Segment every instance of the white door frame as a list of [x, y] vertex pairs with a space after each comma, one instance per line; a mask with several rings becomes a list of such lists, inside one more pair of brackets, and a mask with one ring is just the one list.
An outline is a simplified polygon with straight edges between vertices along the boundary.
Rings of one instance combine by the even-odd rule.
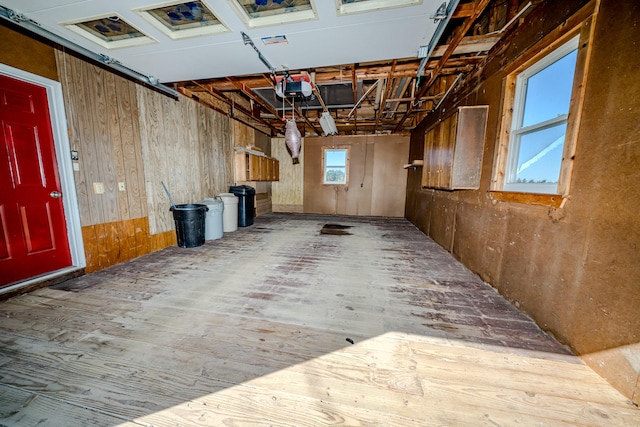
[[34, 282], [52, 278], [86, 266], [78, 202], [71, 158], [62, 88], [59, 82], [12, 67], [0, 63], [0, 74], [40, 86], [46, 89], [59, 176], [63, 198], [63, 202], [72, 266], [30, 279], [26, 279], [17, 284], [0, 289], [0, 294], [22, 287]]

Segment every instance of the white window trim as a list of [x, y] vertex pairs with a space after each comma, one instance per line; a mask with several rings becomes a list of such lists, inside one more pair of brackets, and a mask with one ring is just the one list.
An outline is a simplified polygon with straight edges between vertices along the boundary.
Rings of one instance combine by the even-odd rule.
[[[350, 156], [349, 147], [322, 147], [322, 161], [323, 159], [322, 168], [322, 185], [329, 185], [333, 186], [338, 185], [348, 185], [349, 179], [349, 172], [348, 174], [349, 166], [349, 160]], [[326, 171], [327, 167], [341, 168], [344, 166], [334, 166], [326, 164], [326, 151], [345, 151], [345, 167], [344, 165], [345, 173], [345, 177], [344, 182], [326, 182]]]
[[211, 35], [229, 32], [231, 31], [228, 27], [209, 7], [206, 2], [202, 2], [204, 7], [208, 8], [210, 13], [214, 15], [216, 19], [221, 23], [217, 24], [212, 24], [200, 27], [185, 29], [180, 29], [176, 31], [170, 29], [150, 13], [151, 10], [167, 6], [179, 4], [184, 2], [184, 0], [175, 0], [140, 8], [132, 9], [168, 37], [175, 40], [186, 38]]
[[302, 22], [319, 19], [316, 12], [315, 0], [310, 0], [311, 9], [293, 12], [289, 12], [283, 11], [277, 14], [261, 17], [251, 18], [246, 12], [243, 7], [239, 4], [238, 0], [227, 0], [233, 9], [245, 23], [248, 28], [258, 28], [262, 27], [287, 24], [297, 22]]
[[[134, 47], [157, 43], [155, 39], [138, 29], [138, 27], [133, 25], [119, 15], [112, 13], [108, 13], [69, 22], [61, 23], [65, 28], [81, 36], [106, 49], [114, 49]], [[113, 41], [108, 41], [104, 40], [81, 27], [78, 25], [86, 22], [106, 18], [111, 16], [115, 16], [135, 29], [142, 35], [137, 37]]]
[[418, 5], [422, 3], [422, 0], [370, 0], [344, 4], [340, 0], [336, 0], [336, 9], [339, 15], [345, 15], [357, 13], [370, 12], [385, 9], [401, 7]]

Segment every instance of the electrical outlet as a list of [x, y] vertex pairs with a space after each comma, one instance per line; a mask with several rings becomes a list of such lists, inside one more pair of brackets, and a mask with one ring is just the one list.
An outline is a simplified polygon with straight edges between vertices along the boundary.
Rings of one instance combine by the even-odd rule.
[[79, 163], [75, 162], [73, 162], [73, 170], [75, 171], [79, 171], [80, 169], [79, 167]]
[[119, 191], [126, 191], [125, 182], [118, 182], [118, 187]]
[[105, 193], [105, 186], [103, 182], [94, 182], [93, 185], [94, 193], [97, 194], [101, 194]]

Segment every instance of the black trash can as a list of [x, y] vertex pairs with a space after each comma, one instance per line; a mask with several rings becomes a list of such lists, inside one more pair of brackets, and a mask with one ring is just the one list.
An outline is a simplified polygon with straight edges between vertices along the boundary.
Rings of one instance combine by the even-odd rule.
[[202, 204], [182, 204], [169, 208], [173, 213], [175, 224], [178, 247], [189, 248], [200, 246], [205, 243], [205, 224], [206, 214], [208, 207]]
[[240, 186], [230, 186], [230, 193], [231, 193], [238, 197], [238, 226], [245, 227], [253, 224], [254, 220], [254, 209], [255, 189], [252, 187], [244, 185]]

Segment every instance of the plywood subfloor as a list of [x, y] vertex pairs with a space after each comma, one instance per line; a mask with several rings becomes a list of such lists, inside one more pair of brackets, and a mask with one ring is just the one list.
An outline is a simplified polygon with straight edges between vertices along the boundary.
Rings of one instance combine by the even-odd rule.
[[[272, 214], [256, 218], [255, 224], [194, 249], [171, 248], [77, 279], [0, 303], [0, 424], [11, 426], [311, 426], [334, 425], [367, 426], [640, 426], [640, 411], [576, 358], [405, 220], [395, 220]], [[326, 223], [350, 227], [327, 227], [345, 233], [320, 233]]]

